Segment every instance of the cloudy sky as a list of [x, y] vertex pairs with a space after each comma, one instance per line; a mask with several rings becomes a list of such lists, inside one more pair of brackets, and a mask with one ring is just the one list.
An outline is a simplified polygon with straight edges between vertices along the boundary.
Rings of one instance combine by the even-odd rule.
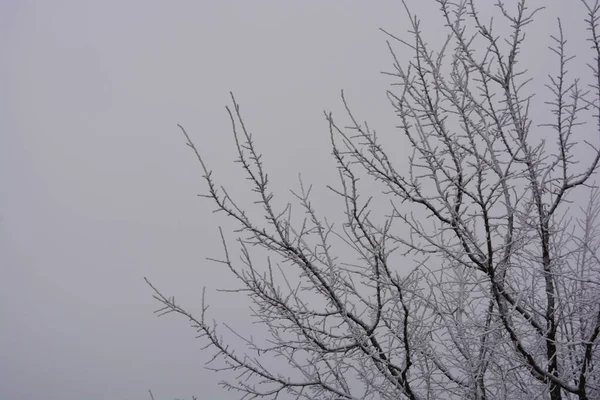
[[[356, 111], [382, 132], [393, 135], [394, 116], [384, 94], [390, 80], [379, 73], [391, 66], [382, 27], [401, 36], [409, 26], [400, 0], [358, 1], [113, 1], [54, 1], [4, 0], [0, 4], [0, 392], [0, 400], [149, 399], [147, 389], [152, 389], [157, 400], [178, 397], [224, 400], [238, 398], [217, 388], [218, 376], [202, 368], [209, 357], [184, 319], [155, 317], [156, 304], [143, 280], [145, 276], [192, 311], [199, 309], [199, 295], [204, 285], [208, 288], [212, 316], [242, 325], [249, 320], [243, 303], [213, 291], [232, 282], [225, 271], [203, 259], [220, 255], [217, 225], [229, 227], [208, 202], [195, 196], [203, 190], [200, 171], [175, 124], [185, 125], [220, 182], [243, 187], [244, 182], [235, 165], [229, 123], [224, 107], [229, 101], [229, 91], [234, 91], [258, 146], [263, 150], [275, 187], [293, 189], [299, 172], [321, 190], [335, 179], [323, 110], [341, 111], [339, 93], [342, 88]], [[557, 14], [565, 18], [565, 27], [581, 33], [581, 12], [569, 2], [553, 0], [530, 31], [533, 45], [523, 57], [535, 70], [550, 60], [547, 49]], [[435, 1], [413, 0], [408, 3], [432, 31], [431, 41], [439, 39]], [[324, 194], [320, 206], [326, 211], [333, 210]], [[573, 47], [587, 47], [578, 37]]]

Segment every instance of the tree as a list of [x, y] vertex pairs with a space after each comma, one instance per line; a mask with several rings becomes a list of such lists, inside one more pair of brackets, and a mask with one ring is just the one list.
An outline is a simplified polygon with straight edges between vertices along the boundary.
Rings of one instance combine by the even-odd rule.
[[[238, 380], [222, 384], [250, 398], [275, 398], [286, 395], [309, 399], [600, 399], [600, 224], [600, 195], [592, 182], [600, 159], [600, 142], [592, 133], [600, 133], [600, 4], [583, 1], [589, 38], [589, 77], [571, 77], [566, 67], [573, 62], [560, 21], [550, 49], [556, 56], [556, 71], [549, 76], [546, 95], [535, 97], [528, 91], [531, 74], [518, 65], [527, 27], [540, 10], [530, 10], [522, 0], [513, 11], [498, 0], [496, 12], [510, 27], [510, 33], [500, 34], [484, 21], [473, 0], [437, 0], [448, 36], [443, 47], [433, 52], [425, 42], [418, 19], [405, 7], [412, 23], [409, 41], [387, 33], [394, 42], [412, 51], [412, 59], [403, 65], [390, 43], [396, 86], [388, 95], [400, 122], [399, 128], [412, 149], [409, 168], [402, 172], [367, 123], [360, 123], [341, 93], [350, 126], [342, 127], [330, 113], [326, 113], [333, 155], [340, 173], [337, 187], [330, 187], [343, 204], [344, 222], [340, 228], [320, 215], [311, 201], [310, 190], [301, 181], [294, 200], [305, 212], [300, 220], [289, 205], [277, 207], [265, 168], [233, 96], [229, 112], [239, 162], [264, 213], [264, 220], [253, 219], [216, 181], [187, 132], [179, 126], [199, 162], [207, 185], [207, 198], [239, 225], [241, 261], [234, 261], [222, 230], [224, 257], [215, 261], [229, 268], [252, 303], [255, 317], [269, 335], [265, 341], [243, 336], [246, 349], [233, 349], [219, 333], [223, 326], [207, 320], [205, 303], [199, 317], [193, 316], [148, 282], [161, 305], [160, 314], [175, 312], [189, 319], [214, 353], [215, 368], [239, 372]], [[374, 206], [358, 180], [371, 179], [380, 184], [388, 202]], [[535, 104], [545, 106], [550, 117], [541, 125], [529, 113]], [[286, 376], [264, 360], [284, 360], [296, 373]], [[255, 248], [263, 248], [272, 256], [263, 265], [252, 256]], [[401, 273], [400, 264], [416, 263], [410, 273]], [[577, 207], [574, 201], [588, 198], [587, 206]]]

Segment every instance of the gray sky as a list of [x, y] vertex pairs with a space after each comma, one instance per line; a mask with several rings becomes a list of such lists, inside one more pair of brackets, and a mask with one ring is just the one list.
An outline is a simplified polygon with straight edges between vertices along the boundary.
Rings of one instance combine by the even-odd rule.
[[[408, 26], [399, 0], [363, 1], [49, 1], [5, 0], [0, 3], [0, 269], [0, 400], [147, 399], [150, 387], [158, 400], [195, 395], [202, 399], [234, 399], [234, 394], [220, 392], [215, 374], [202, 369], [209, 356], [200, 351], [202, 344], [181, 318], [156, 318], [152, 312], [157, 306], [142, 278], [147, 277], [191, 310], [198, 310], [201, 287], [208, 286], [213, 315], [242, 325], [249, 320], [240, 302], [215, 293], [213, 287], [226, 287], [230, 277], [216, 265], [204, 261], [204, 257], [221, 255], [216, 227], [225, 220], [209, 213], [213, 205], [195, 195], [203, 190], [199, 169], [175, 125], [185, 124], [220, 181], [232, 185], [234, 192], [244, 181], [236, 166], [226, 110], [230, 90], [234, 91], [277, 188], [295, 188], [298, 171], [321, 189], [335, 180], [323, 110], [340, 111], [339, 91], [344, 88], [357, 114], [383, 132], [391, 132], [396, 121], [384, 93], [390, 80], [378, 72], [392, 69], [381, 27], [402, 35]], [[565, 18], [565, 30], [582, 28], [571, 2], [553, 0], [534, 28], [531, 41], [539, 46], [523, 56], [537, 69], [549, 60], [547, 33], [553, 28], [556, 14]], [[437, 29], [434, 1], [409, 1], [427, 26]], [[325, 195], [319, 205], [327, 212], [331, 207]]]

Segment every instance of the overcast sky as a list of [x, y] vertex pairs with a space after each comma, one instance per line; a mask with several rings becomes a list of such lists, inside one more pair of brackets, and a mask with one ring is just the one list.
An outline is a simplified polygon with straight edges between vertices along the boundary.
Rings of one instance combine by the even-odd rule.
[[[200, 289], [207, 285], [212, 315], [242, 325], [249, 320], [240, 302], [213, 292], [231, 282], [226, 272], [203, 258], [220, 256], [217, 226], [225, 221], [210, 213], [213, 205], [195, 195], [203, 190], [200, 171], [175, 125], [180, 122], [187, 128], [219, 180], [235, 186], [244, 182], [235, 164], [228, 118], [224, 108], [234, 91], [277, 188], [295, 188], [298, 172], [321, 189], [335, 179], [323, 110], [341, 111], [339, 93], [343, 88], [357, 113], [381, 131], [393, 135], [394, 116], [384, 94], [390, 80], [379, 73], [392, 67], [381, 27], [401, 36], [408, 27], [400, 0], [359, 1], [121, 1], [50, 1], [2, 0], [0, 6], [0, 400], [149, 399], [147, 389], [152, 389], [157, 400], [178, 397], [221, 400], [238, 398], [217, 388], [218, 376], [202, 368], [209, 357], [184, 319], [172, 317], [156, 318], [151, 292], [143, 281], [144, 275], [193, 311], [198, 310]], [[553, 0], [532, 29], [533, 48], [523, 57], [536, 71], [550, 59], [547, 34], [555, 27], [555, 16], [562, 15], [566, 28], [581, 31], [580, 12], [570, 1]], [[432, 1], [408, 2], [436, 37], [437, 5]], [[325, 196], [320, 207], [333, 212]]]

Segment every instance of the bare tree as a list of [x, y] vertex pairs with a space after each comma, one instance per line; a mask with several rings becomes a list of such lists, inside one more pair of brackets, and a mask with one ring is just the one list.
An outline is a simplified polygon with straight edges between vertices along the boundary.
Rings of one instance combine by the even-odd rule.
[[[589, 37], [589, 76], [571, 77], [566, 67], [573, 62], [560, 21], [550, 49], [556, 56], [556, 69], [548, 78], [547, 93], [534, 98], [528, 91], [531, 75], [518, 64], [527, 27], [540, 10], [531, 10], [520, 0], [513, 11], [498, 0], [496, 11], [511, 31], [501, 35], [479, 14], [473, 0], [436, 0], [445, 21], [446, 41], [440, 49], [430, 50], [421, 32], [419, 20], [405, 7], [412, 24], [409, 40], [388, 33], [396, 83], [388, 95], [400, 121], [399, 128], [412, 149], [409, 168], [401, 172], [370, 126], [357, 120], [341, 93], [350, 126], [343, 127], [327, 112], [332, 152], [340, 173], [337, 187], [330, 187], [343, 204], [344, 222], [340, 228], [318, 213], [311, 200], [311, 189], [301, 182], [294, 201], [303, 209], [303, 218], [294, 217], [291, 204], [278, 208], [260, 155], [244, 123], [235, 97], [229, 112], [239, 161], [264, 212], [264, 220], [255, 220], [213, 178], [210, 170], [184, 128], [180, 128], [199, 161], [208, 189], [207, 195], [223, 213], [239, 224], [241, 261], [234, 261], [223, 233], [224, 258], [215, 261], [230, 269], [253, 304], [254, 315], [270, 336], [261, 342], [239, 333], [245, 349], [234, 349], [220, 336], [221, 325], [208, 321], [205, 304], [196, 318], [150, 284], [163, 314], [174, 312], [187, 317], [214, 353], [215, 368], [239, 372], [237, 380], [223, 383], [224, 387], [241, 391], [243, 397], [327, 399], [600, 399], [600, 258], [600, 195], [592, 183], [600, 158], [600, 4], [583, 1]], [[387, 201], [374, 207], [358, 179], [375, 179]], [[550, 117], [541, 125], [529, 113], [536, 103], [546, 107]], [[413, 59], [403, 64], [395, 54], [392, 42], [411, 50]], [[272, 360], [284, 360], [296, 373], [283, 376]], [[251, 255], [256, 247], [266, 249], [271, 256], [264, 264]], [[417, 263], [407, 274], [398, 265]], [[588, 206], [578, 207], [576, 200], [589, 198]]]

